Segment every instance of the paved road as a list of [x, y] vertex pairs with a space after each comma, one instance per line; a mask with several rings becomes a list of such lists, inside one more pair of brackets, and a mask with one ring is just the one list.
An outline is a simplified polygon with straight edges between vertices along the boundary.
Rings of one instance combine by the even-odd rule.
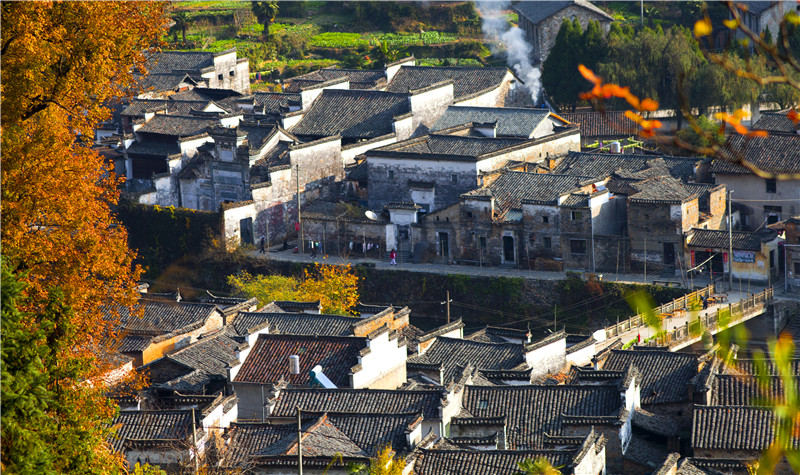
[[[565, 278], [566, 272], [539, 271], [506, 267], [480, 267], [476, 266], [421, 263], [401, 263], [392, 266], [387, 260], [381, 260], [370, 258], [345, 258], [333, 256], [311, 258], [310, 254], [298, 254], [291, 251], [278, 251], [274, 250], [266, 254], [261, 254], [256, 250], [247, 251], [250, 256], [259, 259], [270, 259], [283, 261], [309, 263], [314, 262], [323, 262], [333, 264], [360, 264], [369, 263], [382, 270], [394, 270], [425, 273], [454, 274], [493, 277], [513, 277], [537, 280], [561, 280]], [[603, 280], [625, 283], [650, 283], [654, 281], [682, 283], [679, 277], [663, 277], [659, 275], [648, 275], [646, 282], [642, 274], [618, 274], [602, 272]], [[695, 287], [702, 287], [708, 285], [708, 279], [700, 278], [693, 281]]]

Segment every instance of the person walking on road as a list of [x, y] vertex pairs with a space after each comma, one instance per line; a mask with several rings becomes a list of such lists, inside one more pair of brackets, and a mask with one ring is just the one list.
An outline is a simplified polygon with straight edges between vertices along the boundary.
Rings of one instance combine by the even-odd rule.
[[389, 256], [390, 258], [390, 265], [397, 265], [396, 260], [396, 258], [397, 254], [395, 249], [392, 249]]
[[265, 254], [265, 249], [266, 245], [265, 236], [262, 235], [260, 239], [260, 243], [259, 252], [261, 254]]

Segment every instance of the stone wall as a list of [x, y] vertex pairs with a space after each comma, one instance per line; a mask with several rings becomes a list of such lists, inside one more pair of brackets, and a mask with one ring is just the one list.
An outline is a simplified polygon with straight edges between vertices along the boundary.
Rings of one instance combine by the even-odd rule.
[[630, 238], [630, 265], [632, 270], [639, 270], [643, 269], [646, 256], [648, 270], [658, 271], [667, 266], [674, 266], [676, 262], [664, 262], [664, 243], [670, 243], [674, 246], [676, 258], [683, 247], [683, 236], [681, 232], [681, 216], [671, 211], [670, 207], [678, 207], [675, 205], [629, 202], [627, 207], [628, 227], [628, 234]]
[[520, 27], [525, 31], [527, 40], [533, 48], [531, 54], [533, 64], [544, 62], [553, 46], [557, 35], [562, 23], [565, 18], [571, 20], [574, 18], [578, 19], [584, 31], [591, 20], [603, 20], [601, 24], [603, 31], [607, 33], [610, 27], [610, 22], [604, 17], [584, 8], [573, 5], [558, 12], [554, 15], [542, 21], [538, 25], [534, 25], [520, 14]]

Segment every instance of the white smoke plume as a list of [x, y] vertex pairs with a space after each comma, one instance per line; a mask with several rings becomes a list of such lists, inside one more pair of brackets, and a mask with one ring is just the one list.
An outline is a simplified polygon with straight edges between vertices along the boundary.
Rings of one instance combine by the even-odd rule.
[[502, 12], [510, 7], [510, 2], [505, 0], [499, 1], [484, 0], [478, 2], [477, 5], [482, 17], [482, 29], [486, 39], [492, 41], [498, 41], [506, 46], [507, 63], [516, 73], [519, 78], [523, 80], [534, 104], [538, 103], [541, 88], [540, 73], [539, 69], [532, 66], [530, 62], [531, 45], [525, 39], [524, 33], [519, 27], [511, 27]]

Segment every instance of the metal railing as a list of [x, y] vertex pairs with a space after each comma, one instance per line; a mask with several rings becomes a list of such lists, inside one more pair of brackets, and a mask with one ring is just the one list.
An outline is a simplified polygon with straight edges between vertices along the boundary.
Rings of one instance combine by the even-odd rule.
[[[713, 283], [706, 287], [690, 293], [653, 309], [653, 312], [657, 314], [672, 313], [678, 310], [684, 310], [688, 309], [692, 302], [698, 302], [704, 297], [709, 297], [714, 294], [714, 285]], [[606, 338], [610, 339], [637, 328], [643, 327], [647, 325], [645, 319], [644, 314], [638, 314], [626, 320], [606, 328]]]

